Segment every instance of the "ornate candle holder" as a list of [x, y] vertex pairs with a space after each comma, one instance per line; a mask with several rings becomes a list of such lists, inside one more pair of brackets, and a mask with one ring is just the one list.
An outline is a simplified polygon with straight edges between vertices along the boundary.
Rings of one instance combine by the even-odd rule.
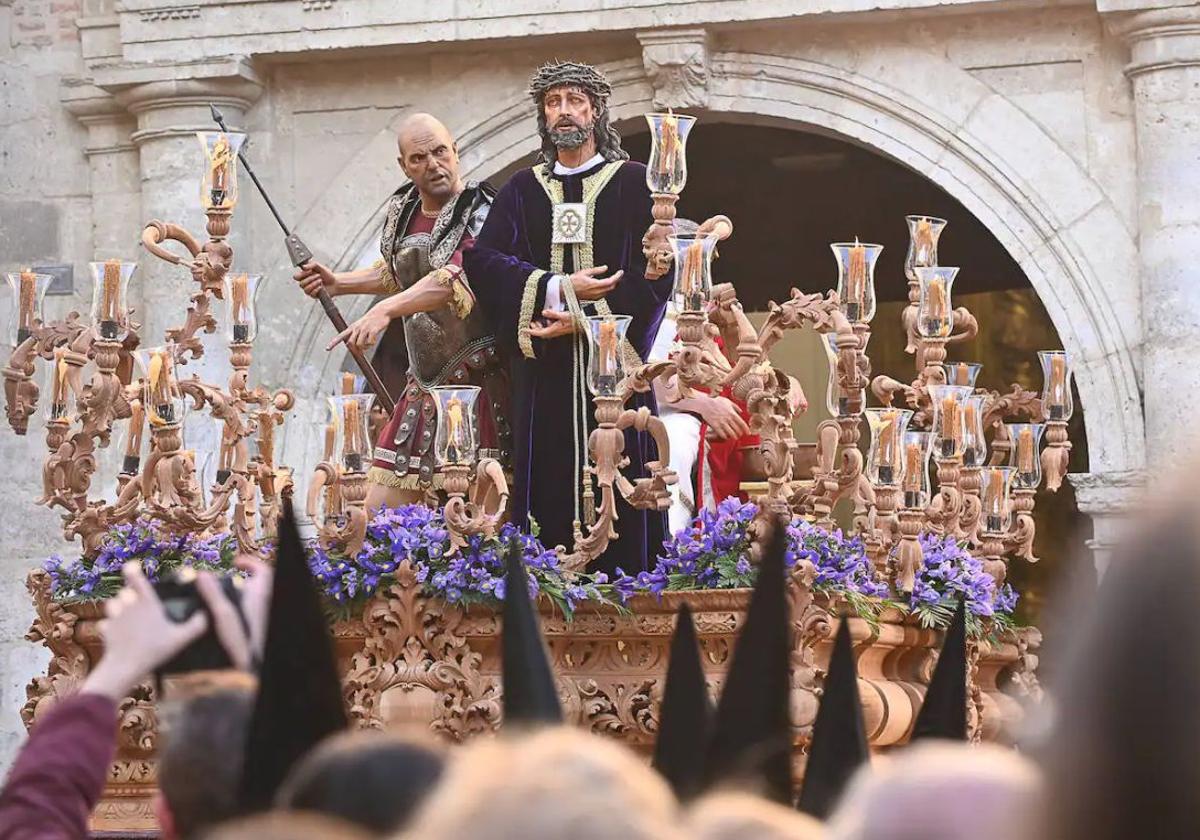
[[1067, 431], [1067, 423], [1073, 415], [1073, 400], [1070, 385], [1071, 369], [1069, 359], [1065, 351], [1040, 351], [1038, 355], [1043, 373], [1042, 403], [1046, 425], [1047, 446], [1042, 455], [1042, 464], [1046, 477], [1047, 488], [1057, 492], [1068, 469], [1071, 446]]
[[[670, 505], [669, 486], [677, 479], [668, 467], [670, 447], [664, 423], [646, 409], [626, 409], [623, 404], [636, 391], [647, 391], [655, 377], [675, 368], [669, 363], [645, 365], [630, 373], [625, 353], [620, 350], [629, 321], [628, 316], [589, 316], [583, 330], [590, 346], [586, 385], [594, 397], [597, 426], [589, 435], [587, 447], [589, 463], [584, 470], [583, 515], [588, 521], [574, 520], [573, 549], [569, 555], [563, 546], [558, 547], [564, 569], [577, 572], [605, 551], [610, 541], [616, 538], [616, 501], [618, 492], [633, 508], [663, 511]], [[650, 433], [658, 449], [659, 460], [647, 462], [650, 477], [628, 478], [619, 471], [626, 464], [624, 431], [629, 428]], [[597, 504], [593, 482], [600, 492]]]
[[444, 488], [448, 498], [443, 510], [451, 535], [452, 550], [463, 547], [469, 537], [477, 535], [488, 537], [494, 536], [503, 517], [508, 499], [508, 487], [501, 463], [493, 458], [478, 458], [477, 400], [482, 389], [472, 386], [443, 386], [432, 389], [437, 412], [437, 428], [435, 438], [435, 458], [444, 480]]
[[[231, 342], [232, 373], [228, 390], [178, 375], [181, 367], [204, 352], [198, 333], [216, 331], [216, 319], [210, 312], [210, 296], [226, 297], [224, 280], [232, 260], [232, 251], [225, 241], [237, 196], [235, 159], [241, 136], [203, 133], [200, 138], [207, 160], [202, 193], [210, 239], [202, 246], [185, 228], [154, 220], [141, 233], [146, 250], [171, 264], [186, 267], [200, 288], [191, 297], [184, 325], [166, 330], [164, 346], [144, 352], [139, 380], [133, 379], [134, 350], [141, 341], [126, 300], [134, 263], [111, 260], [92, 264], [94, 282], [90, 324], [73, 312], [61, 321], [43, 323], [35, 310], [28, 335], [18, 346], [4, 371], [10, 426], [23, 434], [39, 393], [31, 380], [37, 358], [53, 363], [54, 370], [64, 371], [69, 392], [76, 395], [77, 412], [60, 412], [56, 393], [51, 393], [51, 418], [46, 421], [49, 455], [43, 468], [43, 504], [64, 509], [64, 536], [81, 539], [85, 553], [95, 552], [112, 526], [149, 515], [169, 530], [196, 535], [230, 530], [242, 552], [258, 551], [258, 528], [268, 539], [273, 534], [279, 499], [291, 492], [290, 471], [274, 465], [274, 431], [294, 402], [291, 392], [246, 387], [253, 326], [246, 341]], [[223, 426], [215, 480], [206, 499], [196, 475], [196, 456], [182, 447], [183, 412], [207, 409]], [[90, 482], [96, 467], [95, 446], [108, 446], [115, 421], [127, 420], [116, 500], [89, 501]], [[172, 240], [185, 246], [189, 256], [180, 257], [164, 246]], [[257, 435], [258, 453], [250, 459], [247, 440]], [[85, 385], [83, 371], [89, 363], [95, 367]], [[241, 339], [247, 334], [231, 329], [230, 338]], [[150, 447], [143, 449], [149, 428]]]
[[654, 224], [643, 239], [643, 249], [648, 261], [648, 275], [661, 276], [669, 269], [671, 256], [665, 238], [674, 231], [675, 206], [687, 180], [686, 141], [697, 118], [668, 112], [645, 114], [651, 136], [651, 148], [647, 169], [647, 185], [652, 195]]
[[368, 427], [370, 413], [375, 397], [372, 393], [346, 393], [327, 398], [334, 432], [333, 450], [337, 460], [334, 474], [339, 500], [337, 517], [327, 517], [320, 533], [321, 542], [326, 549], [340, 548], [352, 556], [359, 551], [365, 538], [368, 516], [365, 506], [367, 490], [367, 474], [372, 452]]
[[831, 247], [837, 260], [839, 271], [837, 290], [841, 310], [852, 325], [867, 324], [873, 319], [876, 307], [874, 280], [875, 265], [884, 246], [874, 244], [860, 243], [857, 239], [852, 243], [832, 243]]
[[873, 492], [873, 505], [865, 523], [865, 541], [877, 567], [883, 570], [890, 549], [899, 540], [901, 532], [897, 510], [900, 505], [905, 466], [904, 439], [913, 414], [911, 410], [888, 407], [867, 409], [865, 413], [871, 435], [867, 459], [867, 476]]

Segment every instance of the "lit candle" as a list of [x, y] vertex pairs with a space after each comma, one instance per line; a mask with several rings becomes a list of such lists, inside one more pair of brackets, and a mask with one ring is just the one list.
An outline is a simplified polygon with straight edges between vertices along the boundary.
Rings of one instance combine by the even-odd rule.
[[101, 308], [99, 315], [99, 329], [101, 339], [111, 341], [116, 340], [119, 334], [120, 318], [119, 310], [120, 302], [121, 265], [118, 259], [109, 259], [104, 263]]
[[231, 281], [231, 296], [232, 326], [233, 342], [238, 343], [245, 343], [249, 341], [250, 331], [250, 316], [248, 303], [249, 275], [241, 274], [233, 277]]
[[922, 218], [918, 220], [915, 235], [915, 254], [914, 261], [916, 267], [926, 267], [932, 265], [932, 252], [933, 246], [932, 225], [928, 218]]
[[17, 344], [20, 345], [32, 335], [33, 325], [35, 317], [37, 284], [35, 274], [28, 270], [20, 272], [18, 303], [18, 327]]
[[1027, 426], [1021, 429], [1018, 435], [1017, 446], [1017, 455], [1018, 471], [1024, 475], [1029, 475], [1035, 472], [1035, 451], [1033, 430]]
[[151, 410], [150, 419], [153, 424], [160, 425], [171, 423], [175, 421], [175, 414], [171, 399], [170, 379], [172, 360], [168, 350], [156, 350], [151, 355], [149, 372], [151, 399]]
[[1050, 380], [1048, 390], [1048, 408], [1050, 420], [1061, 420], [1065, 414], [1066, 392], [1066, 357], [1060, 353], [1050, 357]]
[[866, 250], [856, 237], [854, 246], [850, 249], [847, 271], [846, 285], [847, 305], [847, 317], [854, 322], [861, 317], [865, 302], [865, 296], [867, 276]]
[[992, 532], [1002, 531], [1004, 508], [1004, 475], [1001, 470], [995, 469], [990, 474], [986, 497], [988, 516], [988, 530]]
[[660, 143], [660, 152], [658, 164], [658, 171], [667, 184], [675, 180], [675, 173], [680, 142], [678, 126], [678, 118], [673, 115], [673, 111], [669, 109], [668, 114], [661, 120]]
[[232, 151], [226, 134], [219, 134], [215, 142], [210, 155], [210, 179], [211, 203], [213, 207], [223, 207], [227, 203], [230, 178], [230, 168], [232, 164]]
[[342, 384], [341, 391], [342, 395], [349, 395], [355, 393], [355, 377], [353, 373], [347, 371], [342, 373]]
[[599, 368], [601, 375], [613, 376], [616, 372], [617, 362], [617, 343], [616, 321], [606, 320], [599, 325], [598, 349], [600, 354], [599, 363]]
[[334, 456], [335, 441], [336, 435], [336, 427], [335, 423], [331, 422], [325, 425], [324, 444], [324, 455], [323, 460], [327, 462], [331, 461]]
[[456, 397], [452, 397], [446, 402], [447, 425], [447, 459], [450, 463], [459, 464], [465, 459], [466, 442], [465, 438], [464, 409], [462, 401]]
[[343, 416], [344, 429], [343, 444], [343, 458], [347, 469], [352, 472], [362, 472], [362, 443], [360, 439], [360, 407], [357, 400], [348, 400], [344, 403]]
[[964, 407], [964, 426], [969, 444], [964, 450], [964, 464], [968, 466], [976, 466], [977, 456], [976, 447], [978, 443], [977, 428], [978, 417], [975, 402], [968, 399]]
[[139, 467], [141, 446], [144, 428], [144, 410], [141, 401], [135, 400], [130, 404], [131, 412], [128, 435], [124, 455], [122, 472], [132, 475], [137, 473]]
[[926, 318], [929, 323], [928, 333], [939, 334], [944, 332], [948, 314], [945, 288], [942, 278], [935, 276], [928, 281], [926, 299]]
[[889, 411], [880, 416], [880, 425], [877, 437], [878, 453], [877, 451], [879, 483], [883, 485], [891, 485], [896, 481], [895, 477], [899, 453], [896, 447], [896, 423], [898, 415], [896, 411]]
[[684, 298], [684, 308], [693, 311], [703, 310], [702, 292], [703, 272], [704, 240], [698, 237], [689, 244], [685, 252], [681, 272], [680, 291]]
[[61, 346], [54, 349], [54, 364], [52, 381], [50, 417], [54, 420], [70, 420], [67, 416], [68, 370], [68, 365], [65, 357], [67, 352], [65, 347]]
[[941, 407], [941, 434], [942, 456], [946, 458], [954, 457], [961, 434], [961, 424], [956, 399], [952, 394], [942, 398]]
[[905, 464], [904, 489], [909, 492], [919, 492], [921, 488], [922, 455], [920, 446], [913, 441], [905, 446]]
[[957, 376], [956, 381], [952, 384], [961, 385], [971, 385], [970, 378], [969, 380], [970, 374], [969, 366], [964, 362], [959, 362], [957, 369]]

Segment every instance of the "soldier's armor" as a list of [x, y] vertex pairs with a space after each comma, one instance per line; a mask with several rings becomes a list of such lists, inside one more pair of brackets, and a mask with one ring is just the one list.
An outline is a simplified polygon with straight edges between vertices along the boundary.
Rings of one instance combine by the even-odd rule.
[[[474, 307], [466, 318], [459, 318], [451, 306], [443, 306], [433, 311], [415, 313], [402, 319], [408, 351], [410, 373], [425, 390], [446, 383], [446, 378], [460, 362], [474, 351], [494, 345], [494, 339], [489, 333], [486, 318], [479, 307]], [[390, 268], [399, 290], [407, 289], [435, 268], [430, 261], [431, 234], [421, 233], [403, 237], [392, 257]], [[473, 236], [479, 231], [468, 228], [467, 235]]]

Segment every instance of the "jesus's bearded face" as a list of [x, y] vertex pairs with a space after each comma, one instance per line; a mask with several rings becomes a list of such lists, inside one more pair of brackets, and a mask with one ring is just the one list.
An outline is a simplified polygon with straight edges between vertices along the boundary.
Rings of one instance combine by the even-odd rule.
[[574, 86], [562, 86], [550, 89], [544, 96], [542, 105], [548, 131], [552, 143], [559, 149], [574, 149], [583, 145], [592, 137], [595, 126], [596, 114], [595, 107], [590, 96], [581, 88]]

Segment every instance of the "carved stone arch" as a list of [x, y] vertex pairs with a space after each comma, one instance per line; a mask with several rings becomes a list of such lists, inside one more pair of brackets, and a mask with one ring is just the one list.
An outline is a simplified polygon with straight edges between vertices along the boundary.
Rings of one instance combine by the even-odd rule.
[[[1135, 354], [1141, 338], [1135, 240], [1109, 198], [1080, 165], [1023, 111], [957, 66], [932, 54], [904, 49], [870, 71], [787, 57], [735, 52], [713, 53], [708, 82], [709, 114], [718, 119], [773, 123], [832, 133], [876, 151], [929, 178], [972, 212], [1014, 257], [1041, 298], [1065, 346], [1075, 359], [1076, 379], [1084, 408], [1092, 472], [1136, 469], [1144, 464], [1144, 432]], [[450, 126], [459, 139], [466, 177], [480, 177], [525, 159], [538, 145], [530, 103], [518, 92], [486, 118], [473, 125]], [[286, 381], [307, 386], [313, 397], [328, 391], [340, 360], [325, 353], [323, 317], [314, 307], [299, 330]], [[342, 216], [346, 222], [307, 233], [304, 219], [299, 226], [319, 252], [341, 254], [338, 264], [348, 266], [367, 252], [379, 226], [381, 206], [365, 219], [347, 207], [344, 213], [324, 214], [323, 221]], [[614, 85], [612, 108], [615, 119], [631, 119], [651, 108], [653, 92], [639, 60], [628, 60], [604, 66]], [[358, 155], [325, 194], [338, 204], [361, 183], [379, 183], [380, 161], [392, 162], [376, 145], [394, 142], [388, 129]], [[290, 440], [285, 445], [293, 463], [303, 463], [310, 445]]]

